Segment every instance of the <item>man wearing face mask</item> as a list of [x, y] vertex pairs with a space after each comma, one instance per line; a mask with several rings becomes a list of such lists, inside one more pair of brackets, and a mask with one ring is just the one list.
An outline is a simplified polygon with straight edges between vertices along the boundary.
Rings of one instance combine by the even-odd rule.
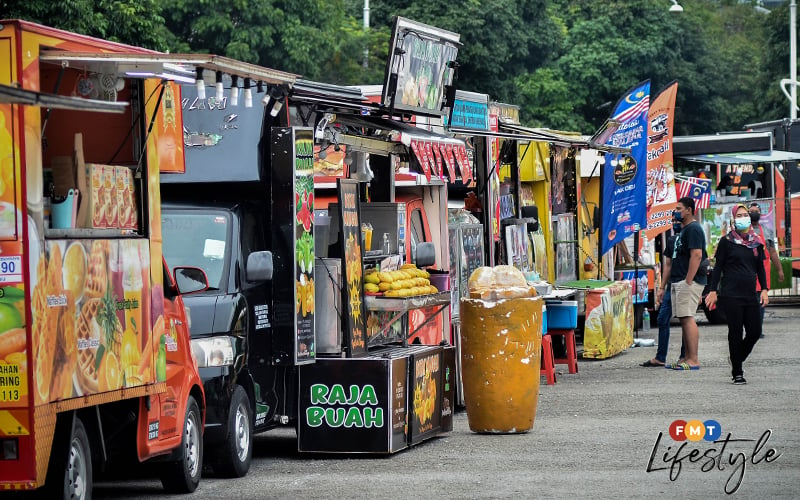
[[[769, 256], [764, 262], [767, 288], [771, 288], [771, 264], [776, 266], [778, 270], [778, 277], [781, 282], [784, 280], [784, 275], [783, 270], [776, 247], [773, 239], [768, 237], [760, 223], [761, 212], [759, 202], [752, 202], [749, 207], [749, 212], [751, 220], [752, 228], [757, 237], [759, 237]], [[765, 308], [761, 307], [761, 320], [763, 325], [764, 312]], [[762, 326], [762, 331], [761, 338], [764, 338]], [[757, 287], [757, 291], [760, 291], [760, 287]]]
[[[759, 308], [768, 305], [768, 289], [763, 261], [766, 257], [763, 244], [752, 229], [749, 211], [745, 205], [739, 203], [734, 209], [734, 229], [720, 239], [715, 254], [715, 264], [711, 279], [710, 291], [706, 297], [706, 305], [710, 308], [717, 303], [719, 290], [719, 304], [726, 317], [728, 325], [728, 340], [733, 384], [738, 385], [746, 384], [743, 374], [743, 363], [749, 355], [759, 338], [762, 328]], [[758, 283], [761, 288], [760, 292], [755, 291]]]
[[[655, 357], [641, 364], [644, 367], [663, 367], [667, 366], [666, 362], [670, 333], [670, 323], [672, 316], [672, 308], [670, 288], [668, 280], [671, 268], [672, 258], [674, 251], [675, 240], [683, 225], [674, 218], [672, 225], [674, 234], [668, 237], [662, 255], [662, 265], [663, 287], [658, 289], [656, 293], [655, 305], [658, 310], [657, 322], [659, 331], [657, 351]], [[685, 348], [682, 344], [678, 363], [683, 362], [685, 355]]]
[[[701, 226], [695, 219], [695, 200], [689, 196], [679, 199], [672, 217], [681, 223], [682, 228], [676, 240], [670, 268], [664, 272], [664, 280], [671, 288], [672, 315], [680, 319], [683, 342], [685, 348], [685, 357], [676, 363], [667, 366], [675, 370], [696, 370], [700, 368], [698, 357], [699, 331], [694, 317], [707, 279], [705, 271], [701, 270], [701, 263], [706, 259], [705, 242], [705, 235]], [[662, 300], [664, 289], [659, 289], [656, 300]]]

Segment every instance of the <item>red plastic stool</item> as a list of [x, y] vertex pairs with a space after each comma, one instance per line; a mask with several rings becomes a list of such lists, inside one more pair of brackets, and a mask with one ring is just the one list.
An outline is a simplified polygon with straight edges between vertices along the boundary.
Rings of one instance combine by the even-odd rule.
[[555, 358], [554, 362], [557, 364], [564, 364], [568, 365], [569, 374], [574, 374], [578, 372], [577, 353], [574, 329], [548, 329], [548, 336], [564, 336], [566, 347], [566, 358]]
[[552, 385], [556, 383], [555, 362], [552, 345], [552, 338], [546, 334], [542, 336], [541, 372], [545, 373], [547, 385]]

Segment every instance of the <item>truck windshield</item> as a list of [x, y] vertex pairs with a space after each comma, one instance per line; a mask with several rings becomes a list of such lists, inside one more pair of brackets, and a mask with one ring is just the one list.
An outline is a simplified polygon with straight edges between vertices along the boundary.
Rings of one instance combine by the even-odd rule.
[[230, 239], [229, 235], [230, 215], [223, 211], [188, 211], [162, 211], [163, 251], [166, 261], [172, 268], [180, 266], [192, 266], [201, 268], [206, 272], [210, 289], [223, 289], [226, 278], [226, 265]]

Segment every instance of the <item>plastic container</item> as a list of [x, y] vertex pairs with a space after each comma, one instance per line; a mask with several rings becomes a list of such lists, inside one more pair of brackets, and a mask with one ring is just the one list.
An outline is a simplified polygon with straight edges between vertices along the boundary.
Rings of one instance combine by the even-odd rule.
[[435, 286], [439, 291], [443, 291], [450, 290], [449, 282], [450, 278], [449, 274], [435, 274], [431, 273], [429, 278], [431, 285]]
[[577, 318], [578, 314], [577, 301], [549, 301], [546, 303], [547, 309], [547, 320], [548, 328], [559, 329], [573, 329], [577, 328]]
[[547, 308], [546, 304], [543, 304], [542, 309], [542, 335], [546, 335], [548, 330], [548, 325]]
[[52, 202], [51, 207], [51, 227], [55, 229], [66, 229], [74, 227], [74, 206], [76, 199], [74, 195], [74, 190], [69, 190], [68, 194], [64, 201], [60, 202]]

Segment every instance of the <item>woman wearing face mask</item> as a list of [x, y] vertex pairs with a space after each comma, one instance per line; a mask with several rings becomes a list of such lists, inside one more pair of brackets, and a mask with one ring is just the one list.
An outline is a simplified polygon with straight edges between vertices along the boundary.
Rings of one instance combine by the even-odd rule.
[[[760, 308], [768, 304], [768, 290], [764, 268], [765, 252], [763, 243], [752, 230], [750, 215], [746, 206], [739, 203], [734, 209], [733, 229], [719, 240], [715, 256], [715, 263], [710, 285], [711, 292], [706, 296], [706, 305], [710, 308], [717, 304], [719, 292], [719, 304], [728, 321], [728, 341], [733, 383], [737, 385], [747, 384], [743, 374], [743, 363], [749, 355], [761, 334]], [[761, 292], [756, 291], [756, 283], [760, 284]]]

